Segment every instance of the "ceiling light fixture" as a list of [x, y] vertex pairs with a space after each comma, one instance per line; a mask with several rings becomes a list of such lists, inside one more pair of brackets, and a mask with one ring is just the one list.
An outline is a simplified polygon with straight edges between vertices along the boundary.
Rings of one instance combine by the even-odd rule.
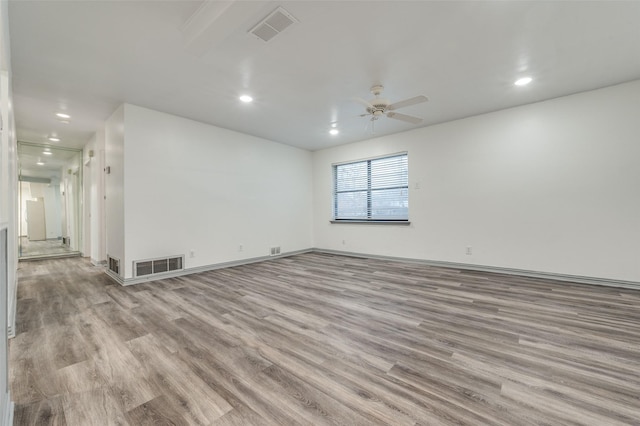
[[530, 77], [523, 77], [517, 80], [516, 80], [514, 84], [517, 86], [524, 86], [528, 84], [532, 81], [532, 78]]
[[40, 166], [43, 166], [45, 163], [41, 161], [38, 161], [36, 164]]
[[253, 98], [251, 96], [247, 95], [241, 95], [238, 99], [244, 103], [249, 103], [253, 101]]
[[70, 119], [71, 117], [71, 116], [65, 113], [56, 113], [56, 116], [63, 119]]
[[48, 151], [43, 151], [43, 154], [46, 155], [52, 155], [52, 152]]
[[49, 137], [48, 140], [54, 142], [58, 142], [61, 140], [57, 137], [51, 136], [53, 137]]
[[334, 128], [330, 130], [329, 133], [334, 136], [339, 134], [339, 130], [335, 128]]

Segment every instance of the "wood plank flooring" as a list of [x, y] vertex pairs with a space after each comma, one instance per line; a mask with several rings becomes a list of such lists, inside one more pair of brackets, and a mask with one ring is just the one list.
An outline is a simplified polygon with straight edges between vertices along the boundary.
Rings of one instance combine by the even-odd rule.
[[21, 263], [19, 273], [17, 335], [10, 343], [10, 377], [16, 425], [417, 425], [640, 425], [640, 291], [601, 287], [315, 253], [309, 253], [271, 261], [121, 288], [96, 267], [78, 258]]
[[79, 255], [78, 251], [71, 250], [70, 246], [63, 245], [61, 239], [52, 239], [37, 241], [31, 241], [25, 236], [19, 238], [19, 258], [30, 258], [46, 256], [51, 256], [70, 255], [75, 254]]

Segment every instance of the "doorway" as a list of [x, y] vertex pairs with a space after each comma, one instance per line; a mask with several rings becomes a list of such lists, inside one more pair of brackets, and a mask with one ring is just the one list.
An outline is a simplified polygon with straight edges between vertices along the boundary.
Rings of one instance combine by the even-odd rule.
[[34, 259], [52, 257], [80, 255], [81, 239], [80, 231], [81, 227], [82, 150], [22, 142], [18, 142], [19, 183], [19, 216], [18, 237], [19, 259]]

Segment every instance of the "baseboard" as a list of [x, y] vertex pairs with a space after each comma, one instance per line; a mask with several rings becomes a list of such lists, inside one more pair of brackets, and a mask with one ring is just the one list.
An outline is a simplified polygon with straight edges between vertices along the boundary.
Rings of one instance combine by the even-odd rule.
[[106, 273], [119, 284], [124, 286], [199, 273], [219, 269], [267, 261], [309, 252], [314, 252], [364, 258], [417, 263], [437, 267], [493, 273], [561, 281], [584, 284], [623, 288], [640, 289], [640, 282], [639, 282], [573, 275], [490, 266], [431, 260], [389, 256], [316, 248], [311, 248], [281, 254], [277, 256], [264, 256], [208, 265], [144, 277], [124, 278], [107, 269]]
[[327, 249], [314, 248], [312, 251], [322, 253], [364, 258], [407, 262], [423, 264], [429, 266], [466, 270], [485, 272], [545, 279], [611, 287], [636, 289], [640, 289], [640, 282], [571, 275], [518, 269], [489, 266], [421, 259], [397, 257], [359, 253]]
[[13, 298], [13, 303], [7, 303], [7, 308], [11, 310], [8, 312], [7, 331], [7, 338], [10, 339], [16, 337], [16, 316], [17, 296], [16, 298], [18, 283], [16, 277], [16, 281], [13, 287], [14, 292], [13, 294], [7, 294], [8, 298]]
[[115, 274], [114, 272], [109, 269], [105, 269], [105, 272], [108, 276], [121, 285], [125, 285], [124, 282], [124, 278], [119, 275]]
[[107, 269], [105, 273], [121, 285], [126, 286], [165, 279], [194, 274], [220, 269], [273, 260], [280, 258], [292, 256], [304, 253], [310, 252], [314, 249], [304, 249], [280, 254], [276, 256], [264, 256], [219, 263], [190, 268], [149, 276], [128, 278], [124, 278]]
[[93, 266], [105, 266], [107, 265], [107, 261], [105, 260], [100, 261], [92, 258], [90, 258], [90, 261]]
[[3, 404], [2, 422], [0, 426], [13, 426], [14, 408], [14, 404], [11, 400], [10, 396], [10, 392], [7, 392], [5, 396], [5, 404]]
[[23, 262], [38, 261], [46, 259], [48, 260], [57, 259], [76, 257], [81, 257], [81, 253], [77, 252], [72, 252], [70, 253], [61, 253], [45, 255], [29, 256], [19, 258], [19, 262]]

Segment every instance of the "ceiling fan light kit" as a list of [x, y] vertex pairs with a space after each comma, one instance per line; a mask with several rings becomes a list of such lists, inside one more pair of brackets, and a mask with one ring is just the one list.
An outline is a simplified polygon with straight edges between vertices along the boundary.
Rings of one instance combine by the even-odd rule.
[[393, 103], [386, 99], [380, 97], [384, 88], [382, 85], [373, 85], [369, 91], [376, 97], [369, 102], [361, 98], [353, 98], [354, 101], [363, 105], [366, 109], [366, 113], [361, 115], [361, 117], [371, 116], [370, 121], [378, 120], [382, 116], [407, 122], [413, 124], [420, 124], [424, 120], [421, 118], [395, 112], [398, 109], [429, 101], [427, 97], [423, 95], [416, 96], [405, 100]]

